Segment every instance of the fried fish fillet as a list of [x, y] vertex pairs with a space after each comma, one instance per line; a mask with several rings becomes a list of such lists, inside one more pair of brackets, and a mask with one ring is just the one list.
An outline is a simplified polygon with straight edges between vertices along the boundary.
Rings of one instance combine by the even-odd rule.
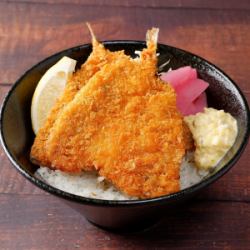
[[117, 60], [103, 66], [76, 95], [74, 99], [64, 108], [55, 122], [46, 144], [47, 154], [53, 168], [69, 172], [77, 172], [90, 169], [93, 165], [97, 171], [119, 189], [129, 195], [144, 198], [154, 197], [179, 191], [179, 169], [185, 150], [183, 120], [176, 106], [176, 95], [171, 86], [162, 82], [156, 75], [156, 46], [158, 30], [154, 29], [147, 32], [147, 48], [142, 51], [140, 59], [134, 60], [129, 57], [121, 57]]
[[78, 71], [75, 72], [71, 78], [67, 83], [65, 89], [63, 93], [59, 98], [54, 106], [50, 112], [43, 127], [39, 130], [32, 147], [30, 155], [31, 161], [37, 164], [45, 166], [51, 166], [51, 163], [47, 156], [46, 149], [46, 142], [56, 120], [66, 105], [72, 101], [78, 91], [87, 83], [90, 78], [94, 75], [106, 64], [118, 59], [119, 57], [124, 55], [123, 51], [112, 52], [104, 48], [102, 44], [97, 41], [89, 25], [90, 30], [92, 37], [92, 44], [93, 48], [92, 52], [85, 63], [81, 67]]

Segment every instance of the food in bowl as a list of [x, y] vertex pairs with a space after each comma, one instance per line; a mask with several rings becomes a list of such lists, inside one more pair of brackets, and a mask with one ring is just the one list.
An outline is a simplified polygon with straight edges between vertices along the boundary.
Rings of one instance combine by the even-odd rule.
[[[32, 96], [39, 81], [48, 68], [60, 60], [64, 55], [77, 60], [77, 70], [90, 54], [92, 48], [90, 44], [86, 44], [62, 51], [49, 57], [35, 65], [18, 79], [7, 95], [2, 106], [0, 118], [0, 138], [5, 152], [15, 168], [28, 180], [37, 187], [60, 198], [65, 203], [86, 217], [91, 222], [97, 225], [114, 230], [137, 230], [153, 224], [169, 212], [171, 213], [175, 207], [194, 196], [206, 187], [223, 176], [226, 173], [236, 164], [247, 145], [249, 134], [249, 108], [246, 99], [235, 82], [220, 69], [204, 59], [189, 52], [177, 48], [162, 44], [157, 45], [159, 54], [158, 59], [159, 65], [170, 60], [170, 63], [165, 67], [158, 68], [158, 72], [166, 71], [170, 68], [177, 69], [184, 66], [189, 65], [197, 70], [199, 77], [209, 82], [209, 87], [206, 91], [208, 106], [224, 110], [234, 116], [237, 120], [238, 134], [235, 142], [233, 146], [226, 155], [200, 183], [179, 192], [150, 199], [119, 200], [109, 200], [88, 198], [84, 196], [75, 195], [53, 187], [43, 180], [39, 180], [34, 174], [38, 167], [30, 162], [29, 151], [34, 140], [34, 133], [32, 133], [30, 114], [30, 107]], [[103, 43], [107, 49], [112, 51], [125, 50], [127, 55], [135, 56], [134, 52], [137, 50], [143, 50], [145, 43], [141, 41], [107, 41]]]
[[[187, 152], [194, 147], [191, 133], [185, 122], [182, 114], [177, 106], [176, 95], [178, 101], [178, 88], [166, 83], [157, 76], [157, 58], [156, 54], [158, 29], [154, 29], [147, 31], [147, 48], [142, 51], [139, 58], [133, 59], [122, 51], [110, 52], [93, 37], [93, 51], [80, 70], [76, 71], [67, 83], [63, 92], [52, 108], [43, 126], [39, 129], [31, 151], [31, 161], [52, 169], [43, 168], [37, 171], [47, 182], [59, 188], [66, 187], [65, 191], [74, 193], [78, 192], [78, 187], [71, 189], [62, 180], [65, 174], [59, 171], [72, 173], [65, 177], [72, 180], [77, 184], [79, 179], [86, 191], [91, 183], [93, 189], [82, 195], [98, 198], [112, 197], [118, 199], [152, 198], [177, 192], [180, 190], [182, 177], [179, 173], [192, 173], [198, 181], [209, 172], [194, 169], [192, 161], [192, 154]], [[190, 79], [201, 87], [185, 99], [185, 103], [178, 102], [180, 106], [190, 106], [192, 112], [206, 106], [204, 88], [207, 84], [197, 79]], [[100, 189], [114, 192], [114, 196], [109, 196], [110, 192], [99, 194], [98, 184]], [[82, 170], [88, 173], [80, 178], [75, 173], [82, 175]], [[98, 180], [96, 173], [102, 177]], [[181, 87], [180, 94], [185, 88]], [[186, 181], [183, 188], [188, 186]], [[189, 85], [193, 87], [189, 80]]]

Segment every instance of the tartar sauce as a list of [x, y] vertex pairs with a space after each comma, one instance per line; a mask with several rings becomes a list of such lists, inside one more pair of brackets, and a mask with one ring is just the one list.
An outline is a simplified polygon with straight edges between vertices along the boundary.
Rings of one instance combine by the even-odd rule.
[[205, 108], [204, 112], [194, 115], [186, 116], [184, 120], [190, 129], [193, 136], [196, 148], [194, 155], [194, 159], [195, 163], [198, 168], [207, 169], [214, 167], [234, 144], [238, 131], [236, 119], [228, 113], [224, 112], [224, 110], [217, 110], [213, 108]]

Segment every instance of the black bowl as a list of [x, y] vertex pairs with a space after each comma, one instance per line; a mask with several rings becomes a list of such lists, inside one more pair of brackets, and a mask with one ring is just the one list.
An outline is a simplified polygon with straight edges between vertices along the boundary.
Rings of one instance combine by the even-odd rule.
[[[7, 95], [3, 103], [1, 113], [1, 139], [3, 147], [9, 159], [18, 171], [36, 186], [62, 199], [79, 211], [90, 221], [97, 225], [111, 229], [118, 229], [129, 227], [141, 227], [151, 223], [173, 209], [175, 205], [186, 200], [191, 197], [199, 191], [219, 178], [224, 174], [236, 163], [247, 144], [249, 133], [249, 109], [246, 101], [242, 93], [235, 83], [224, 73], [214, 65], [197, 56], [182, 50], [162, 44], [158, 44], [159, 60], [159, 65], [170, 59], [170, 63], [165, 67], [165, 71], [170, 67], [175, 69], [182, 66], [189, 65], [197, 69], [200, 77], [210, 83], [207, 93], [209, 106], [224, 110], [232, 114], [238, 121], [239, 132], [235, 143], [231, 149], [210, 175], [204, 180], [198, 184], [174, 194], [151, 199], [120, 201], [103, 200], [87, 198], [82, 197], [65, 192], [48, 185], [34, 176], [34, 173], [38, 167], [30, 162], [29, 157], [29, 152], [34, 139], [34, 134], [31, 127], [30, 110], [32, 96], [38, 82], [44, 72], [63, 56], [68, 56], [78, 61], [77, 68], [86, 60], [92, 49], [91, 45], [87, 44], [62, 51], [44, 60], [33, 67], [24, 74], [14, 85]], [[120, 50], [124, 50], [128, 54], [135, 57], [134, 50], [140, 50], [145, 47], [145, 42], [137, 41], [109, 41], [104, 43], [107, 48], [113, 51]]]

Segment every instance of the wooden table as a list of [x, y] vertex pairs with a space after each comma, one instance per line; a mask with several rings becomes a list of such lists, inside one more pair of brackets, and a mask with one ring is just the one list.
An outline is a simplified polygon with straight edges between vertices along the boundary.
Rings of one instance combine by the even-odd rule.
[[[89, 20], [99, 40], [122, 39], [131, 39], [144, 40], [146, 30], [154, 25], [160, 28], [160, 42], [185, 49], [201, 56], [216, 64], [227, 72], [239, 85], [249, 101], [250, 93], [250, 2], [246, 0], [241, 1], [203, 0], [169, 0], [165, 1], [155, 0], [125, 0], [121, 1], [109, 0], [87, 0], [83, 1], [77, 0], [14, 0], [10, 1], [0, 1], [0, 101], [20, 75], [31, 66], [46, 57], [56, 52], [69, 47], [90, 42], [89, 33], [84, 23]], [[190, 202], [178, 213], [161, 221], [159, 225], [147, 231], [134, 234], [117, 234], [104, 231], [92, 225], [76, 212], [62, 203], [56, 198], [38, 189], [23, 178], [9, 162], [2, 149], [0, 149], [0, 249], [97, 249], [162, 249], [172, 247], [176, 249], [250, 249], [250, 154], [249, 145], [244, 154], [234, 168], [225, 176], [204, 191]]]

